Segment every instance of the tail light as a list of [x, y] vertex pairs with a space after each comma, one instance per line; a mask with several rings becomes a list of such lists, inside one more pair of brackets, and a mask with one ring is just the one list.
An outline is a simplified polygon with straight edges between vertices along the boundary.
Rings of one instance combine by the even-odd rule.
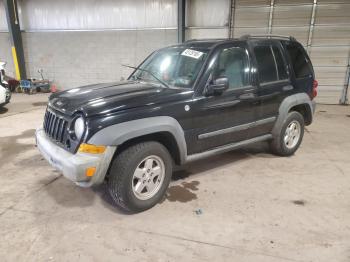
[[318, 92], [317, 91], [318, 85], [318, 81], [316, 80], [313, 81], [312, 96], [311, 97], [312, 99], [316, 97]]

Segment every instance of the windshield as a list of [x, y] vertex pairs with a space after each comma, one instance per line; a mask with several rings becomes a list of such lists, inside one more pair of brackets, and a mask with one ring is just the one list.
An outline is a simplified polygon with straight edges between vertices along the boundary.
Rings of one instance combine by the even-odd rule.
[[191, 88], [206, 58], [208, 51], [206, 50], [179, 48], [167, 48], [154, 53], [142, 63], [140, 67], [130, 77], [130, 79], [151, 81], [155, 81], [155, 77], [157, 78], [171, 87], [180, 87]]

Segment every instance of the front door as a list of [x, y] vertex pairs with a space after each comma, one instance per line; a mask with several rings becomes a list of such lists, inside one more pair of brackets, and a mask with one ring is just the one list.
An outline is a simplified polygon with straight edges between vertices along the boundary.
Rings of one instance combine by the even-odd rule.
[[192, 154], [202, 152], [220, 146], [244, 140], [248, 137], [249, 128], [255, 119], [256, 108], [258, 107], [257, 100], [257, 88], [251, 84], [250, 73], [250, 62], [249, 53], [245, 44], [229, 44], [217, 51], [214, 62], [209, 70], [206, 85], [210, 85], [215, 78], [227, 77], [229, 81], [229, 88], [220, 95], [216, 95], [206, 96], [204, 87], [202, 94], [195, 98], [192, 104], [193, 129], [186, 133], [186, 137], [188, 144], [188, 154]]

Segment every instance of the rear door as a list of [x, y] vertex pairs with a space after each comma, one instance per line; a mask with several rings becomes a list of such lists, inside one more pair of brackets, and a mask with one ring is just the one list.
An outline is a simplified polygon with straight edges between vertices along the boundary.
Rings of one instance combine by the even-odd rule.
[[294, 92], [290, 81], [289, 72], [287, 68], [287, 62], [284, 57], [281, 43], [277, 41], [264, 40], [266, 41], [254, 41], [252, 47], [255, 58], [256, 75], [258, 82], [258, 89], [257, 93], [260, 106], [257, 112], [257, 121], [254, 127], [250, 132], [250, 136], [253, 137], [270, 133], [273, 127], [278, 114], [279, 107], [284, 98]]
[[206, 96], [204, 92], [196, 98], [192, 106], [193, 122], [193, 129], [187, 133], [187, 137], [189, 154], [198, 153], [223, 145], [240, 141], [247, 139], [251, 123], [255, 121], [255, 115], [257, 107], [256, 100], [256, 87], [251, 84], [250, 71], [251, 71], [250, 58], [246, 43], [231, 43], [219, 49], [216, 56], [209, 63], [207, 72], [203, 78], [203, 84], [202, 88], [217, 78], [225, 76], [229, 81], [229, 89], [220, 95], [216, 95]]

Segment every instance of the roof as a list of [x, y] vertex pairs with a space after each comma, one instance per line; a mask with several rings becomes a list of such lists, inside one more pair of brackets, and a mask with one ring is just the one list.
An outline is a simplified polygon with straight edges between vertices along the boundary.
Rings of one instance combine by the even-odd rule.
[[207, 50], [211, 49], [215, 47], [219, 44], [242, 41], [257, 40], [270, 40], [279, 41], [283, 40], [284, 41], [296, 41], [295, 37], [290, 36], [274, 35], [244, 35], [239, 38], [232, 38], [200, 39], [192, 39], [188, 40], [183, 43], [180, 43], [172, 46], [172, 47], [176, 47], [191, 48]]
[[274, 35], [244, 35], [239, 38], [227, 38], [207, 39], [194, 39], [188, 40], [180, 45], [190, 47], [205, 48], [209, 49], [216, 45], [216, 44], [228, 42], [240, 41], [255, 40], [259, 39], [260, 40], [265, 40], [263, 39], [270, 40], [279, 40], [296, 41], [294, 37], [290, 36]]

